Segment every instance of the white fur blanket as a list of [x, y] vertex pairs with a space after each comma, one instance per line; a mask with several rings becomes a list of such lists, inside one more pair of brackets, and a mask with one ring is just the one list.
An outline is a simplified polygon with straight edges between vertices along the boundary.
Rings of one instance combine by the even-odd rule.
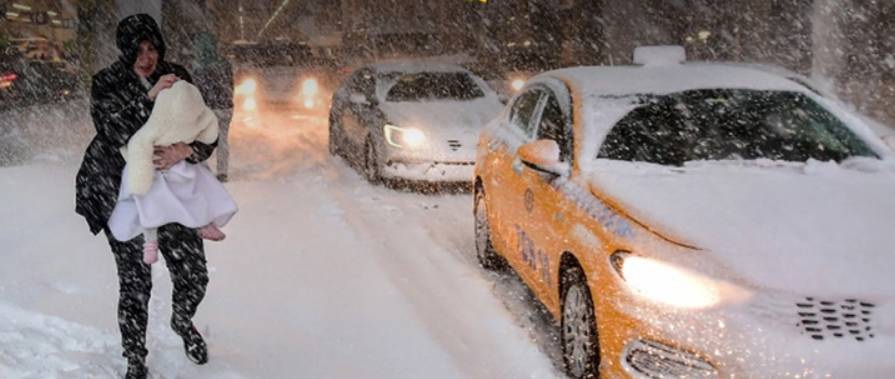
[[152, 161], [153, 159], [153, 146], [165, 146], [180, 142], [189, 143], [196, 141], [208, 144], [214, 143], [218, 136], [218, 121], [212, 110], [206, 106], [198, 88], [183, 80], [174, 83], [171, 88], [163, 90], [157, 95], [152, 112], [146, 124], [130, 138], [124, 154], [129, 167], [128, 176], [131, 194], [145, 194], [151, 186], [155, 169]]

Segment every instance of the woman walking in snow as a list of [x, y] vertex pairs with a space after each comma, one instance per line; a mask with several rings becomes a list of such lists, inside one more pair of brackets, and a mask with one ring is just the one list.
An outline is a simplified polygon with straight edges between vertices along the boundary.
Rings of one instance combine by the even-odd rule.
[[[145, 364], [148, 305], [151, 292], [151, 268], [142, 261], [143, 239], [139, 237], [123, 242], [116, 241], [107, 225], [118, 197], [125, 160], [119, 151], [148, 120], [158, 94], [179, 80], [192, 81], [184, 67], [164, 61], [166, 47], [157, 24], [148, 14], [136, 14], [123, 19], [117, 26], [116, 43], [121, 55], [115, 63], [93, 76], [91, 90], [91, 113], [97, 133], [87, 149], [76, 179], [76, 212], [85, 217], [92, 234], [105, 233], [116, 262], [119, 284], [118, 321], [121, 333], [123, 353], [128, 363], [127, 378], [145, 378], [148, 371]], [[175, 332], [182, 337], [188, 358], [200, 365], [208, 360], [206, 343], [191, 321], [207, 291], [208, 275], [202, 240], [194, 229], [175, 223], [162, 226], [158, 229], [158, 242], [173, 283], [173, 310], [171, 325]], [[191, 163], [200, 163], [211, 155], [216, 145], [197, 141], [189, 144], [181, 143], [155, 147], [153, 162], [158, 169], [165, 170], [184, 160]]]
[[117, 241], [128, 241], [141, 234], [144, 238], [143, 251], [143, 261], [147, 264], [154, 264], [158, 258], [158, 228], [166, 224], [175, 223], [196, 229], [201, 238], [217, 241], [224, 239], [225, 235], [220, 230], [237, 211], [237, 207], [225, 189], [204, 165], [180, 161], [167, 170], [154, 170], [152, 160], [154, 147], [197, 141], [208, 144], [214, 143], [218, 138], [218, 121], [214, 113], [206, 106], [198, 89], [185, 81], [177, 81], [170, 88], [162, 91], [157, 95], [152, 112], [147, 123], [131, 137], [126, 148], [121, 148], [127, 162], [123, 172], [118, 201], [109, 219], [109, 228]]

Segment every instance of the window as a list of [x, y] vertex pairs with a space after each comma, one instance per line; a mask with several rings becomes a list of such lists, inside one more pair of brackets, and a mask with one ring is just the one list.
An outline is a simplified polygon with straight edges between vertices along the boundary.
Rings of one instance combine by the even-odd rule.
[[468, 74], [461, 72], [424, 72], [401, 75], [387, 93], [386, 100], [392, 102], [398, 102], [446, 100], [464, 101], [484, 97], [484, 93]]
[[537, 130], [537, 139], [548, 139], [556, 141], [560, 148], [562, 161], [568, 161], [571, 156], [571, 131], [568, 126], [567, 117], [563, 114], [557, 98], [552, 94], [545, 96], [546, 99]]
[[530, 121], [541, 97], [542, 91], [538, 89], [532, 89], [517, 98], [513, 104], [510, 116], [510, 123], [517, 128], [529, 136], [533, 136], [533, 126]]
[[800, 162], [812, 159], [823, 161], [840, 161], [853, 156], [878, 157], [871, 149], [841, 121], [805, 95], [793, 92], [728, 89], [713, 89], [688, 91], [652, 98], [646, 104], [632, 111], [611, 130], [601, 148], [597, 158], [650, 162], [665, 165], [680, 166], [689, 161], [700, 160], [765, 159]]
[[660, 127], [667, 119], [667, 110], [657, 105], [640, 107], [630, 113], [616, 125], [607, 136], [600, 150], [598, 158], [626, 161], [642, 161], [670, 165], [680, 165], [685, 157], [681, 146], [673, 143], [670, 138], [673, 131]]

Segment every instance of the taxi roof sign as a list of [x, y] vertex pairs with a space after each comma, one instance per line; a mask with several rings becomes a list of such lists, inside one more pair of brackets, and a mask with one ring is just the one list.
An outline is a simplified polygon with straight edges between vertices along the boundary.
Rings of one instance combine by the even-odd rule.
[[668, 65], [680, 64], [686, 61], [686, 54], [683, 46], [675, 45], [665, 45], [661, 46], [643, 46], [635, 48], [633, 60], [635, 64], [647, 66]]

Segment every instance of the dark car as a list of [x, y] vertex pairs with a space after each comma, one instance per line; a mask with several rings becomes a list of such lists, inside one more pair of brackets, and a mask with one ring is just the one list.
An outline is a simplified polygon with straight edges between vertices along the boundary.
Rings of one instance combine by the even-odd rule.
[[271, 108], [289, 111], [311, 116], [324, 114], [328, 108], [329, 93], [337, 81], [337, 63], [330, 57], [320, 56], [305, 44], [290, 42], [265, 42], [255, 43], [235, 44], [229, 48], [229, 55], [234, 63], [235, 106], [238, 110], [247, 114], [263, 112]]
[[68, 62], [30, 59], [14, 51], [0, 54], [0, 109], [63, 101], [75, 96], [78, 86], [78, 80], [76, 71]]

